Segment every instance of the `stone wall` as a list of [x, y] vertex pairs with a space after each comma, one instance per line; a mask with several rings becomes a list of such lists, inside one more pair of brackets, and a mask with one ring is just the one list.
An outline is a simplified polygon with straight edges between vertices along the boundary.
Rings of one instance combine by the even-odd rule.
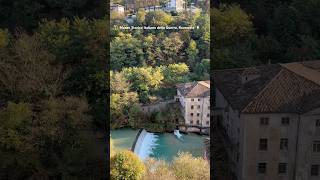
[[153, 112], [158, 112], [165, 109], [167, 106], [167, 105], [175, 102], [175, 100], [167, 100], [169, 101], [164, 101], [153, 104], [147, 105], [141, 105], [141, 111], [147, 114], [149, 114]]

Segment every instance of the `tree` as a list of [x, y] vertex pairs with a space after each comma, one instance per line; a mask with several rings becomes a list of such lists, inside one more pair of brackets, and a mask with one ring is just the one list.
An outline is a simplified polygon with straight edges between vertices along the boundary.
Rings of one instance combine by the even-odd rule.
[[136, 15], [136, 20], [138, 24], [139, 25], [143, 25], [145, 21], [146, 13], [144, 9], [139, 9]]
[[158, 89], [160, 86], [164, 77], [163, 76], [161, 69], [162, 68], [156, 67], [158, 68], [146, 67], [142, 67], [140, 68], [134, 67], [132, 68], [125, 68], [121, 71], [127, 76], [127, 78], [131, 83], [131, 90], [136, 91], [137, 91], [144, 85], [146, 86], [149, 91], [149, 89], [151, 90]]
[[[103, 153], [96, 138], [91, 131], [92, 126], [91, 117], [88, 113], [89, 112], [89, 108], [85, 98], [69, 97], [59, 98], [45, 100], [40, 103], [40, 111], [35, 121], [37, 131], [34, 134], [34, 143], [39, 150], [38, 151], [40, 158], [42, 167], [48, 170], [51, 174], [50, 176], [57, 178], [62, 176], [62, 178], [75, 178], [79, 175], [95, 177], [99, 176], [99, 169], [98, 167], [101, 162], [99, 154]], [[98, 153], [90, 147], [97, 146]]]
[[177, 179], [186, 180], [192, 179], [195, 180], [205, 180], [205, 179], [209, 180], [210, 178], [210, 169], [209, 165], [207, 161], [201, 158], [196, 158], [191, 155], [187, 153], [181, 153], [177, 156], [179, 157], [174, 158], [172, 165], [173, 170]]
[[14, 55], [9, 55], [5, 56], [0, 64], [0, 73], [4, 74], [0, 78], [0, 82], [4, 87], [10, 94], [11, 98], [15, 99], [15, 98], [24, 100], [29, 101], [37, 99], [44, 97], [53, 97], [57, 95], [62, 92], [63, 83], [67, 76], [67, 72], [63, 70], [61, 64], [54, 64], [55, 57], [45, 49], [43, 44], [40, 41], [39, 37], [35, 36], [29, 36], [25, 34], [20, 34], [19, 39], [15, 41], [12, 50]]
[[143, 178], [145, 180], [157, 180], [161, 179], [170, 180], [176, 180], [175, 174], [174, 173], [170, 168], [169, 164], [162, 160], [148, 159], [147, 160], [145, 163], [146, 169], [146, 173]]
[[134, 154], [130, 151], [123, 151], [115, 154], [110, 160], [110, 175], [112, 180], [141, 180], [145, 172], [145, 167], [142, 161]]
[[124, 93], [129, 91], [130, 85], [124, 74], [121, 72], [116, 72], [110, 71], [110, 89], [112, 93]]
[[0, 29], [0, 49], [7, 46], [9, 43], [9, 35], [8, 30], [6, 30]]
[[143, 58], [143, 51], [141, 45], [142, 45], [141, 41], [131, 36], [133, 35], [127, 34], [119, 33], [119, 36], [114, 39], [110, 44], [110, 61], [111, 69], [115, 70], [119, 70], [123, 68], [123, 67], [127, 67], [138, 66], [142, 64]]
[[181, 62], [181, 52], [183, 44], [183, 42], [181, 39], [179, 34], [177, 33], [171, 33], [168, 37], [164, 38], [163, 42], [162, 43], [162, 47], [163, 59], [159, 59], [161, 60], [163, 65], [173, 64], [174, 63]]
[[0, 165], [0, 179], [19, 179], [23, 178], [27, 174], [31, 173], [27, 171], [33, 171], [38, 168], [39, 160], [38, 162], [37, 150], [34, 148], [32, 140], [32, 125], [33, 113], [30, 104], [24, 103], [17, 103], [9, 102], [7, 106], [4, 109], [0, 110], [0, 156], [1, 160]]
[[186, 48], [186, 52], [188, 57], [188, 64], [190, 67], [194, 67], [194, 66], [196, 62], [196, 58], [199, 51], [198, 51], [196, 42], [193, 40], [191, 40], [187, 49]]
[[1, 0], [0, 12], [0, 27], [7, 27], [11, 31], [15, 31], [17, 27], [24, 29], [30, 32], [37, 28], [41, 19], [60, 19], [64, 17], [71, 18], [75, 16], [93, 18], [102, 18], [105, 14], [106, 2], [101, 0], [58, 0], [52, 1], [48, 0], [44, 1], [36, 0], [25, 0], [9, 1]]
[[173, 20], [172, 16], [163, 11], [159, 11], [161, 10], [157, 11], [152, 11], [147, 13], [145, 17], [145, 21], [146, 25], [151, 26], [165, 26], [170, 25]]
[[180, 63], [176, 64], [171, 64], [167, 66], [164, 66], [163, 69], [164, 80], [163, 80], [165, 85], [170, 86], [171, 86], [178, 83], [186, 82], [188, 79], [187, 80], [187, 76], [189, 73], [189, 67], [184, 63]]
[[129, 93], [116, 94], [112, 94], [110, 98], [110, 109], [111, 115], [110, 113], [111, 124], [114, 126], [121, 127], [124, 122], [126, 121], [128, 117], [130, 112], [130, 108], [131, 108], [133, 104], [138, 103], [138, 94], [135, 92], [127, 92]]
[[212, 37], [217, 47], [224, 46], [237, 41], [240, 39], [246, 38], [249, 34], [253, 32], [253, 26], [251, 21], [250, 20], [250, 16], [238, 6], [234, 5], [230, 5], [232, 6], [223, 6], [219, 9], [212, 8], [211, 13], [212, 16], [211, 21], [212, 19], [214, 25], [212, 28], [213, 34], [214, 36]]
[[135, 103], [131, 105], [130, 105], [129, 109], [128, 118], [129, 125], [132, 127], [139, 127], [140, 120], [141, 114], [141, 110], [139, 104]]
[[210, 70], [210, 59], [203, 59], [201, 62], [201, 63], [196, 64], [195, 68], [194, 69], [195, 74], [199, 77], [196, 79], [201, 80], [210, 79], [210, 74], [209, 76]]

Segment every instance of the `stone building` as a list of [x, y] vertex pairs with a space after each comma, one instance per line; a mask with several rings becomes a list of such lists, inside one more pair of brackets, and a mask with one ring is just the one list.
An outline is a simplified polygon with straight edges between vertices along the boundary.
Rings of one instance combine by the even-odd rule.
[[169, 0], [166, 5], [166, 6], [165, 10], [169, 12], [181, 12], [185, 10], [186, 6], [186, 2], [183, 0]]
[[119, 13], [120, 14], [124, 14], [125, 12], [125, 7], [123, 5], [117, 4], [111, 4], [110, 7], [110, 11], [113, 12], [111, 11]]
[[198, 132], [202, 132], [206, 131], [207, 133], [210, 126], [210, 81], [198, 81], [200, 82], [195, 82], [179, 84], [177, 86], [177, 95], [175, 98], [177, 102], [179, 102], [182, 115], [184, 120], [183, 124], [186, 129], [182, 129], [183, 131], [194, 132], [192, 131]]
[[231, 161], [230, 166], [234, 174], [235, 179], [242, 180], [320, 180], [320, 61], [303, 62], [269, 65], [264, 66], [216, 71], [213, 74], [215, 90], [214, 106], [213, 110], [215, 123], [224, 136], [224, 140], [227, 145], [227, 151]]

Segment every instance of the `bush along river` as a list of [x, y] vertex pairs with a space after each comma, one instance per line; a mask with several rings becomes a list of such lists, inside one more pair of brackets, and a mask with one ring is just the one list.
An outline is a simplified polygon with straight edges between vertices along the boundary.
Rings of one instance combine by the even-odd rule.
[[[196, 157], [202, 157], [204, 152], [204, 138], [209, 136], [198, 135], [194, 133], [182, 134], [183, 135], [179, 138], [172, 133], [151, 133], [144, 130], [140, 132], [138, 138], [136, 139], [139, 129], [121, 128], [122, 129], [111, 130], [111, 137], [114, 143], [114, 147], [119, 150], [122, 149], [126, 149], [130, 150], [133, 148], [133, 150], [141, 159], [145, 159], [148, 157], [165, 160], [168, 162], [172, 161], [174, 157], [178, 155], [178, 152], [188, 152]], [[133, 144], [135, 144], [134, 148]]]

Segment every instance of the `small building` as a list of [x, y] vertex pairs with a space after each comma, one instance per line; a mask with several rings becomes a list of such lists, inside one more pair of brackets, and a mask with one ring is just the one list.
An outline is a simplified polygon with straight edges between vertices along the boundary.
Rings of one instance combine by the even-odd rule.
[[181, 12], [185, 10], [186, 8], [186, 2], [183, 0], [169, 0], [169, 2], [167, 2], [166, 7], [166, 9], [165, 10], [169, 12]]
[[301, 180], [316, 180], [320, 179], [320, 61], [313, 61], [267, 65], [254, 67], [222, 70], [218, 70], [213, 73], [215, 93], [213, 112], [214, 113], [213, 120], [216, 121], [216, 126], [223, 136], [230, 162], [229, 165], [237, 180], [255, 180], [259, 179], [286, 180], [298, 179]]
[[179, 103], [182, 116], [184, 120], [183, 124], [185, 129], [181, 129], [182, 131], [193, 132], [198, 132], [209, 133], [210, 125], [210, 81], [200, 81], [198, 82], [183, 83], [176, 85], [177, 89], [177, 96], [175, 96], [175, 100]]
[[120, 14], [124, 14], [125, 12], [125, 7], [123, 5], [117, 4], [114, 4], [110, 5], [110, 11], [113, 12], [111, 11], [119, 13]]

